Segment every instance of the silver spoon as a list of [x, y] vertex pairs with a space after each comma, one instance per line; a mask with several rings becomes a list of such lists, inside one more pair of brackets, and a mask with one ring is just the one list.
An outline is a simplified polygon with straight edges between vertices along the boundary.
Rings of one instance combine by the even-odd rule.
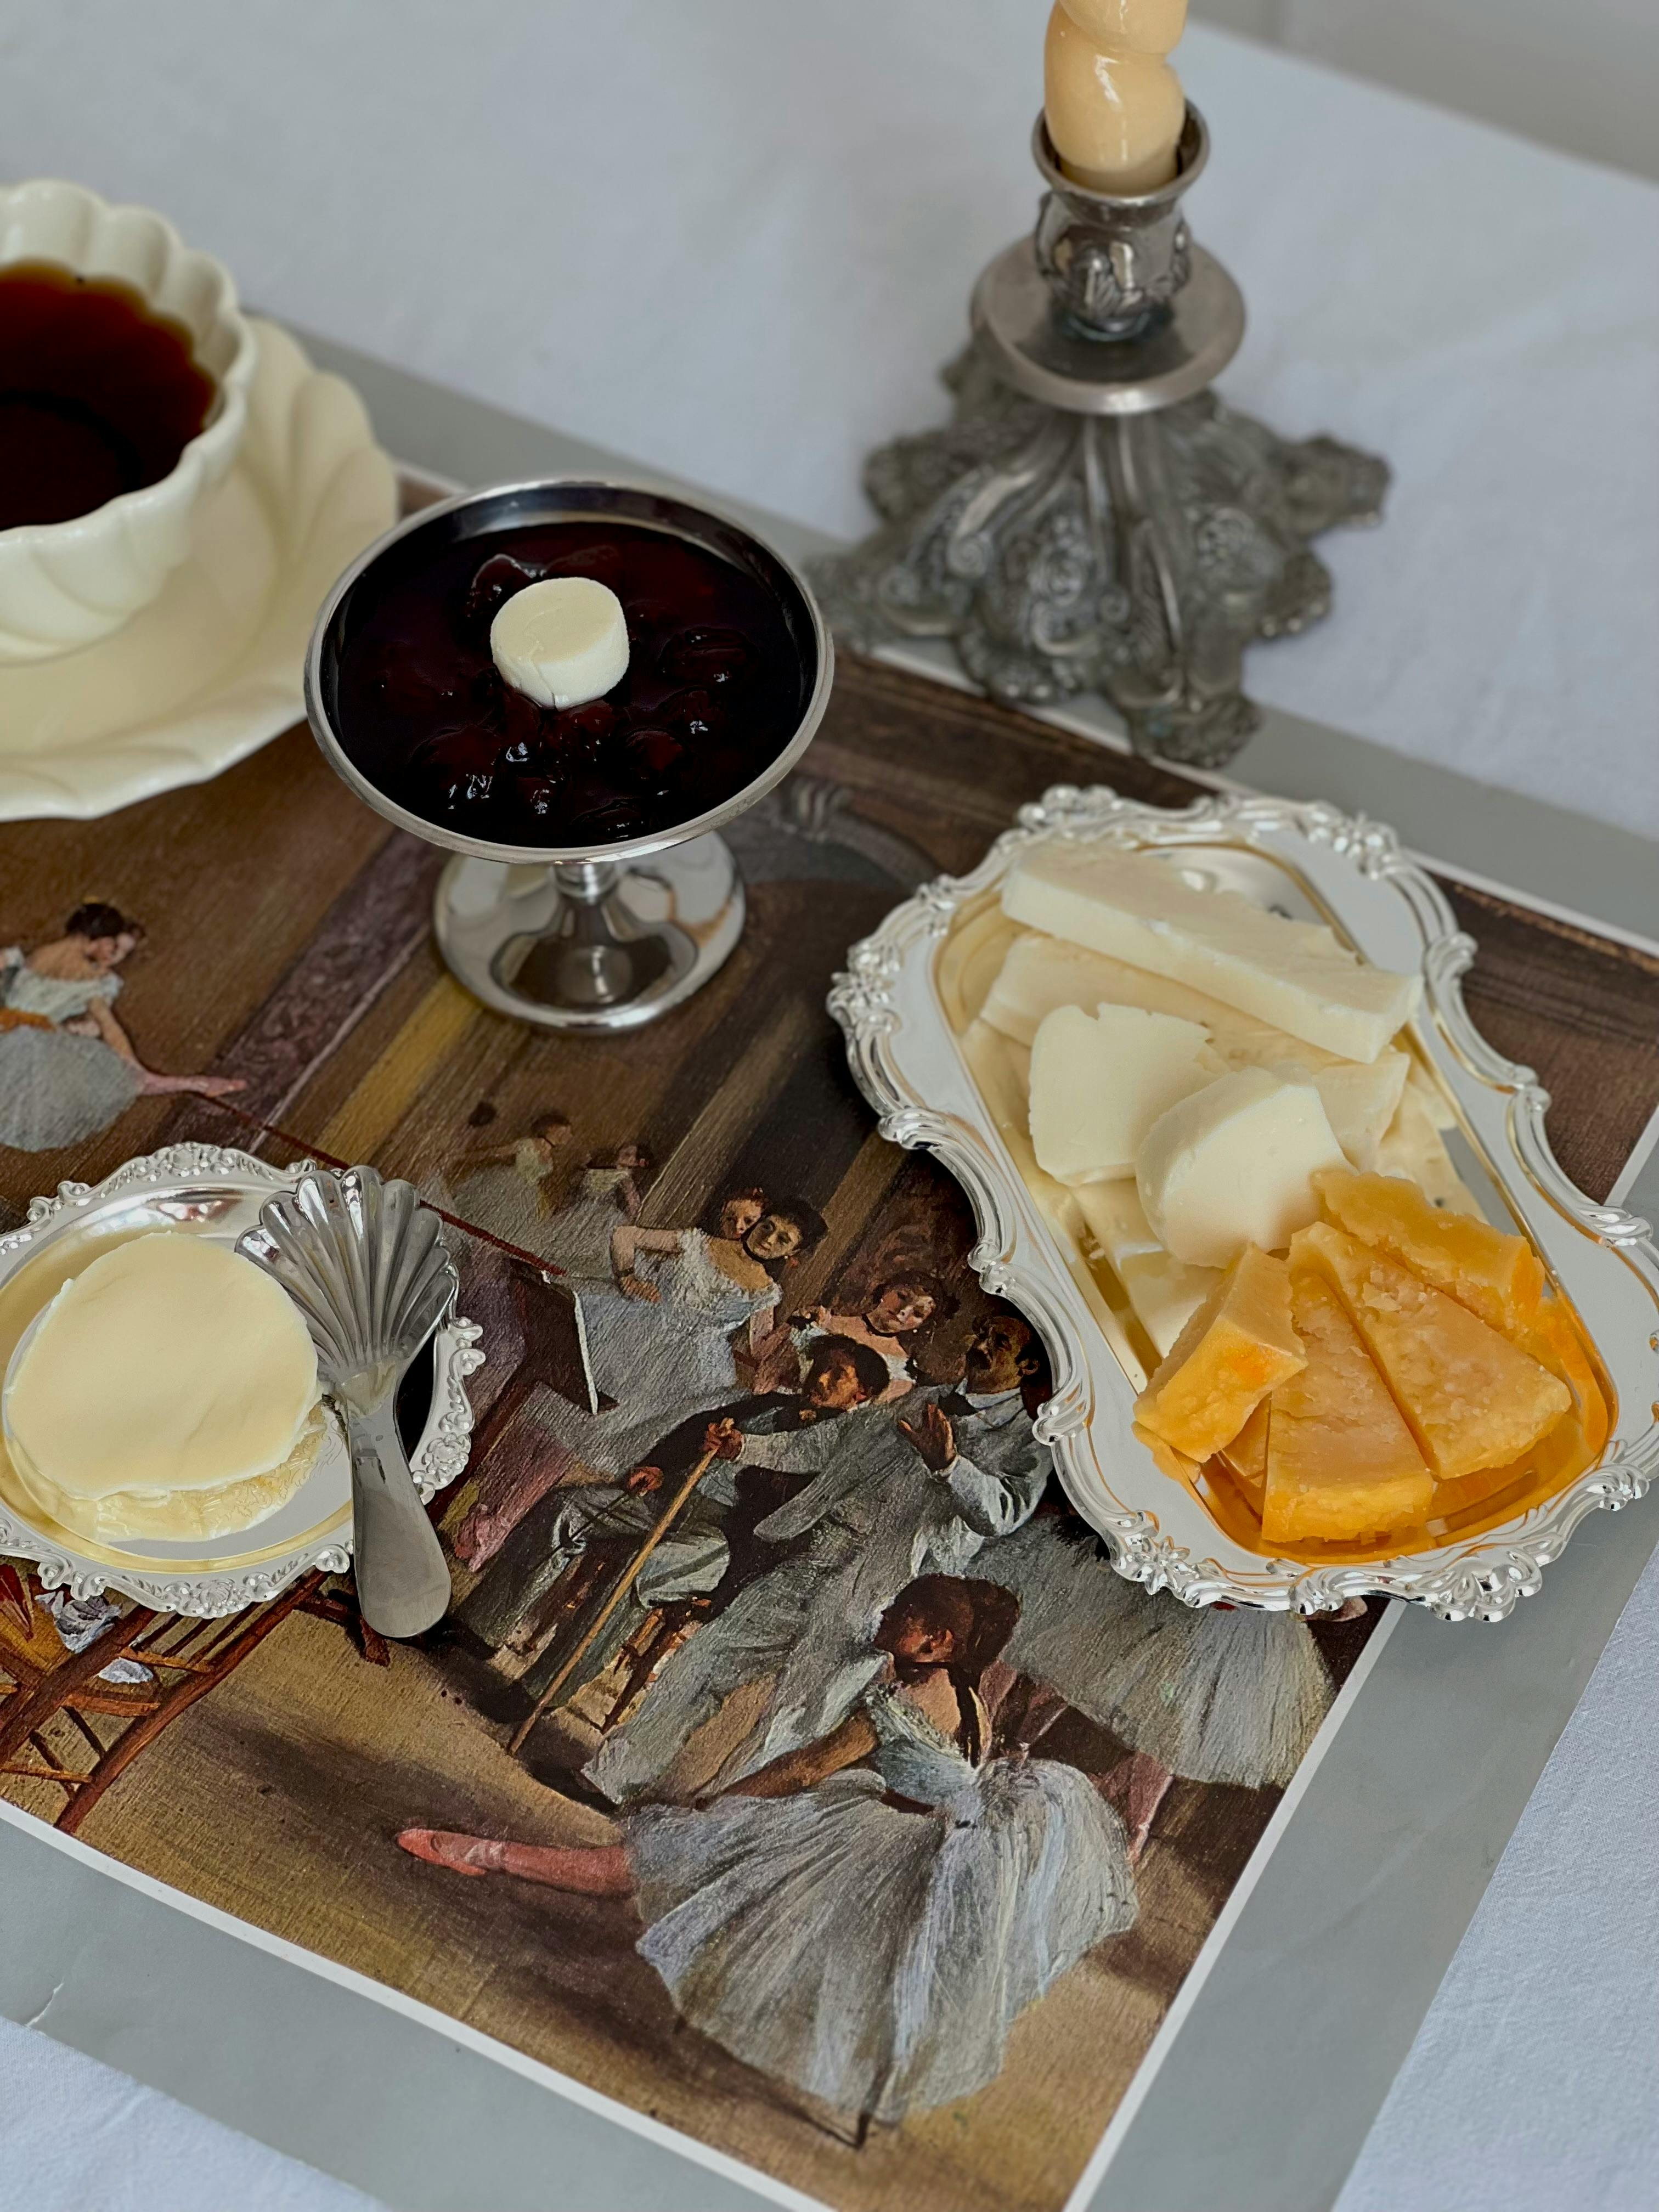
[[371, 1167], [343, 1171], [307, 1170], [293, 1191], [270, 1199], [236, 1248], [280, 1282], [304, 1316], [318, 1356], [319, 1379], [344, 1422], [350, 1456], [354, 1521], [354, 1569], [361, 1615], [379, 1633], [396, 1639], [415, 1636], [442, 1618], [453, 1595], [449, 1569], [419, 1494], [395, 1422], [396, 1389], [414, 1357], [455, 1300], [459, 1285], [438, 1218], [405, 1181], [384, 1179]]

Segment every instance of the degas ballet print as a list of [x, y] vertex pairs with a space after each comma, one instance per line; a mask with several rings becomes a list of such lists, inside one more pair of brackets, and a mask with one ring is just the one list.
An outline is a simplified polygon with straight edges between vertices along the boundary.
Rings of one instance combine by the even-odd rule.
[[[454, 1588], [446, 1622], [416, 1642], [387, 1645], [362, 1626], [348, 1579], [314, 1574], [228, 1622], [200, 1624], [105, 1597], [70, 1602], [23, 1573], [0, 1596], [0, 1796], [8, 1806], [186, 1895], [350, 1970], [594, 2092], [837, 2212], [1061, 2212], [1382, 1615], [1379, 1607], [1316, 1620], [1186, 1607], [1121, 1580], [1068, 1505], [1035, 1428], [1051, 1378], [1032, 1323], [975, 1279], [967, 1203], [947, 1175], [877, 1134], [823, 1006], [844, 950], [938, 866], [861, 793], [800, 777], [741, 823], [755, 946], [682, 1018], [613, 1048], [530, 1036], [471, 1006], [425, 949], [431, 874], [378, 845], [269, 954], [243, 999], [223, 985], [230, 926], [203, 905], [147, 900], [144, 867], [110, 868], [120, 908], [85, 916], [71, 896], [29, 897], [4, 994], [35, 1020], [0, 1029], [28, 1076], [0, 1103], [5, 1224], [63, 1175], [106, 1173], [130, 1152], [201, 1137], [286, 1164], [311, 1152], [408, 1176], [446, 1218], [465, 1315], [482, 1329], [471, 1460], [435, 1509]], [[209, 1071], [178, 1097], [146, 1094], [150, 1065]], [[129, 975], [118, 1043], [88, 1011]], [[70, 860], [84, 882], [99, 857], [81, 830]]]
[[[890, 1186], [861, 1218], [803, 1196], [790, 1133], [746, 1151], [694, 1206], [655, 1206], [654, 1137], [584, 1128], [580, 1111], [545, 1101], [507, 1128], [460, 1129], [428, 1185], [457, 1215], [471, 1200], [489, 1224], [451, 1231], [492, 1358], [477, 1378], [480, 1448], [444, 1515], [459, 1595], [449, 1623], [417, 1647], [376, 1648], [322, 1587], [287, 1613], [135, 1763], [81, 1830], [93, 1842], [380, 1978], [835, 2204], [1062, 2203], [1371, 1625], [1187, 1607], [1121, 1580], [1066, 1506], [1033, 1427], [1048, 1375], [1033, 1328], [974, 1283], [960, 1199], [925, 1163], [894, 1158]], [[27, 1631], [0, 1616], [9, 1663], [44, 1669], [54, 1644], [88, 1650], [114, 1607], [68, 1610], [40, 1595]], [[167, 1655], [140, 1641], [94, 1682], [96, 1730], [151, 1697]], [[52, 1784], [12, 1773], [5, 1794], [52, 1818]], [[229, 1789], [252, 1814], [225, 1821]]]
[[56, 934], [31, 945], [0, 945], [0, 1146], [30, 1153], [58, 1150], [104, 1133], [141, 1097], [194, 1092], [208, 1097], [231, 1096], [245, 1086], [236, 1077], [161, 1074], [145, 1065], [113, 1008], [123, 987], [122, 968], [144, 945], [144, 926], [105, 901], [86, 900], [76, 906]]

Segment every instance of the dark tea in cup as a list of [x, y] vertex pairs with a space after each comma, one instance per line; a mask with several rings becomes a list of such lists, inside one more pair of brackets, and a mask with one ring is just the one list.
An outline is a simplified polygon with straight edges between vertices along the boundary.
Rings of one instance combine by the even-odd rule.
[[216, 397], [216, 382], [196, 359], [185, 325], [155, 310], [135, 289], [113, 278], [82, 276], [51, 262], [25, 261], [0, 266], [0, 528], [69, 521], [169, 476], [187, 445], [204, 427]]

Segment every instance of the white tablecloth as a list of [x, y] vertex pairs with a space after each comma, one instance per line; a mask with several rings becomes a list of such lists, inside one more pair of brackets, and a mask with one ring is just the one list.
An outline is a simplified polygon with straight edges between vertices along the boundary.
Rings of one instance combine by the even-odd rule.
[[[0, 2204], [21, 2212], [376, 2212], [373, 2200], [40, 2034], [0, 2018]], [[517, 2212], [517, 2208], [491, 2206], [491, 2212]]]
[[[258, 304], [441, 380], [833, 530], [863, 526], [856, 470], [868, 446], [941, 416], [933, 370], [960, 343], [971, 276], [1032, 214], [1036, 187], [1024, 144], [1040, 94], [1041, 0], [360, 0], [349, 9], [295, 0], [171, 0], [165, 9], [86, 0], [13, 14], [0, 78], [0, 161], [11, 174], [64, 173], [169, 210], [189, 238], [221, 252]], [[1386, 453], [1397, 479], [1383, 529], [1326, 542], [1340, 583], [1336, 619], [1304, 640], [1255, 654], [1249, 680], [1259, 697], [1508, 787], [1659, 836], [1652, 635], [1659, 563], [1659, 191], [1280, 57], [1194, 30], [1181, 64], [1216, 137], [1212, 168], [1190, 203], [1198, 234], [1233, 267], [1251, 303], [1251, 333], [1223, 389], [1291, 434], [1328, 429]], [[1659, 1581], [1649, 1575], [1534, 1800], [1343, 2202], [1343, 2209], [1651, 2203], [1659, 2167], [1652, 1966], [1659, 1942], [1645, 1840], [1658, 1748]], [[100, 2205], [340, 2212], [365, 2200], [0, 2022], [0, 2141], [36, 2212]]]
[[[0, 163], [14, 173], [64, 173], [171, 211], [188, 237], [220, 251], [262, 306], [440, 380], [788, 514], [850, 534], [865, 525], [857, 468], [872, 443], [939, 418], [935, 368], [963, 339], [968, 286], [982, 261], [1030, 221], [1037, 187], [1025, 143], [1039, 100], [1042, 0], [355, 0], [169, 1], [165, 9], [86, 0], [14, 13], [0, 78]], [[1197, 232], [1242, 281], [1252, 326], [1223, 391], [1295, 435], [1328, 429], [1387, 455], [1397, 476], [1385, 528], [1326, 542], [1340, 583], [1334, 622], [1252, 656], [1250, 683], [1261, 699], [1520, 791], [1659, 835], [1651, 629], [1659, 578], [1659, 190], [1196, 27], [1178, 58], [1215, 138], [1212, 168], [1188, 203]]]
[[1650, 2212], [1659, 2197], [1659, 2027], [1656, 2027], [1655, 1965], [1659, 1960], [1659, 1884], [1654, 1878], [1656, 1816], [1659, 1809], [1659, 1557], [1640, 1581], [1514, 1834], [1339, 2203], [1337, 2212]]

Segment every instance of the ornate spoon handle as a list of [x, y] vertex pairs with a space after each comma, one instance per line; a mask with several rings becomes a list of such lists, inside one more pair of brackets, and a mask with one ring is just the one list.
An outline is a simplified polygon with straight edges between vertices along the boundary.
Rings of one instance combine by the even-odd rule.
[[390, 1395], [366, 1413], [344, 1408], [351, 1466], [355, 1531], [354, 1566], [360, 1610], [366, 1623], [383, 1635], [394, 1639], [412, 1637], [437, 1623], [447, 1608], [452, 1593], [449, 1572], [438, 1539], [422, 1504], [395, 1425]]

